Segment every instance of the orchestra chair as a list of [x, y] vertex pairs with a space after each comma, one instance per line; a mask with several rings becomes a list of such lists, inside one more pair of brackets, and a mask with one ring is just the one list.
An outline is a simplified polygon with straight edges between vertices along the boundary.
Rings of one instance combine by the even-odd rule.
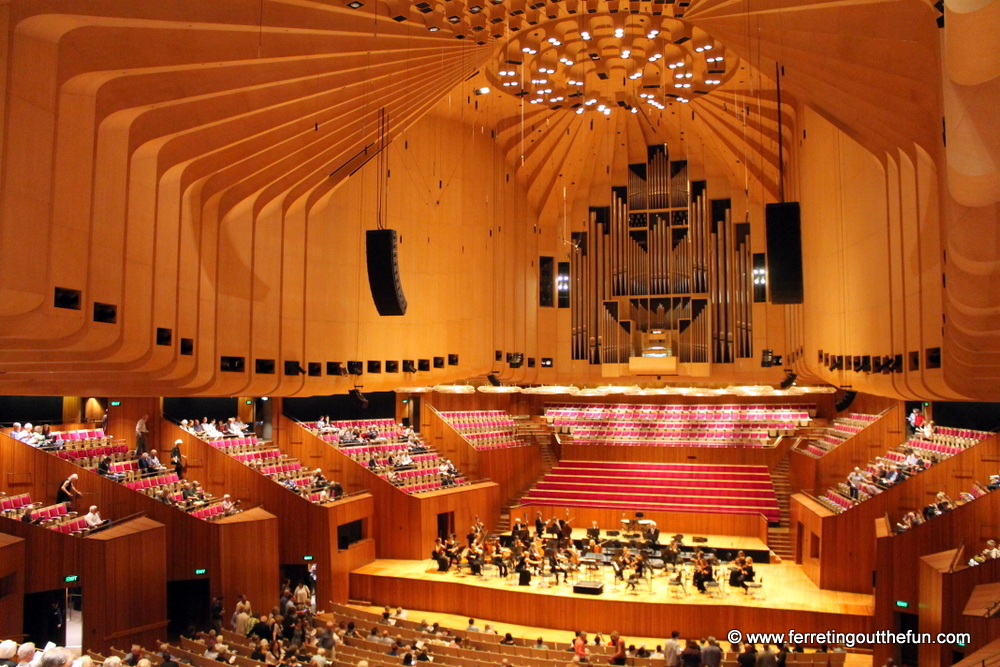
[[764, 578], [760, 577], [754, 581], [746, 584], [748, 593], [751, 597], [755, 597], [759, 596], [761, 600], [766, 600], [766, 596], [762, 584]]
[[687, 596], [688, 594], [682, 578], [682, 572], [678, 570], [671, 575], [668, 581], [668, 590], [672, 596], [678, 598]]

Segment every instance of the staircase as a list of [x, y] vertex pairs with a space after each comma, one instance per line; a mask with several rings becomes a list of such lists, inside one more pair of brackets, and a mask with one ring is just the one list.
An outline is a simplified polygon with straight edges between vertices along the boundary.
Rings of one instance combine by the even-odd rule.
[[789, 465], [787, 455], [775, 467], [771, 474], [772, 482], [780, 512], [780, 520], [777, 526], [768, 526], [768, 548], [781, 560], [793, 560], [794, 556], [790, 532], [790, 503], [791, 487], [789, 479]]
[[512, 509], [520, 504], [523, 497], [534, 488], [535, 484], [549, 473], [558, 462], [556, 457], [551, 447], [552, 436], [550, 427], [540, 422], [526, 422], [518, 424], [518, 436], [524, 439], [526, 443], [537, 445], [541, 452], [542, 466], [539, 478], [520, 490], [503, 505], [500, 512], [500, 517], [494, 528], [494, 532], [498, 534], [504, 533], [510, 530]]

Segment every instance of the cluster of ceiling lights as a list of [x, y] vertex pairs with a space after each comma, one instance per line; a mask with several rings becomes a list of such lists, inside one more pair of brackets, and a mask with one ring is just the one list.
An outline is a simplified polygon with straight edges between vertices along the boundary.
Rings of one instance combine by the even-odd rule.
[[[697, 95], [706, 94], [729, 78], [731, 71], [708, 65], [722, 59], [719, 46], [704, 33], [692, 34], [690, 26], [676, 19], [642, 14], [609, 14], [589, 14], [585, 23], [577, 19], [558, 19], [537, 25], [532, 30], [516, 33], [498, 59], [495, 70], [500, 88], [522, 98], [530, 104], [562, 108], [566, 106], [580, 114], [593, 110], [607, 116], [616, 107], [636, 114], [641, 103], [662, 111], [669, 102], [689, 103]], [[697, 54], [713, 53], [708, 59]]]

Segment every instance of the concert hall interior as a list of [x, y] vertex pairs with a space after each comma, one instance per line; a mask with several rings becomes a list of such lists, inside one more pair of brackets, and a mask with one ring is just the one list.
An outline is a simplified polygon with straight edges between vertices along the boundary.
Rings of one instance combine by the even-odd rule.
[[[552, 667], [582, 661], [649, 667], [1000, 667], [1000, 313], [1000, 0], [131, 0], [0, 0], [0, 592], [0, 663], [48, 667], [149, 659], [152, 664], [373, 667], [431, 659], [448, 667]], [[742, 655], [735, 634], [757, 647]]]

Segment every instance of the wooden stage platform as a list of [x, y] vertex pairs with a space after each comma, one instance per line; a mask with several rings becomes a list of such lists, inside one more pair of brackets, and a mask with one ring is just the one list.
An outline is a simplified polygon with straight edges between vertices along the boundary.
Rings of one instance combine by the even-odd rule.
[[746, 632], [826, 631], [865, 632], [872, 630], [873, 596], [820, 590], [808, 578], [798, 565], [788, 564], [757, 566], [757, 580], [762, 582], [767, 599], [762, 600], [744, 594], [740, 589], [731, 589], [723, 581], [721, 597], [707, 597], [691, 587], [690, 576], [686, 576], [687, 594], [677, 598], [668, 588], [666, 576], [658, 576], [634, 593], [612, 583], [611, 573], [602, 573], [605, 589], [602, 596], [573, 594], [572, 584], [545, 587], [536, 576], [529, 587], [520, 587], [513, 577], [507, 580], [497, 577], [478, 578], [464, 573], [438, 573], [430, 561], [378, 560], [350, 573], [350, 598], [366, 600], [376, 605], [390, 605], [570, 631], [608, 629], [610, 623], [621, 632], [633, 636], [666, 637], [675, 628], [687, 637], [713, 635], [721, 639], [733, 628]]
[[[702, 542], [695, 543], [692, 536], [686, 536], [682, 546], [685, 553], [692, 553], [697, 547], [719, 554], [720, 560], [731, 560], [741, 550], [754, 559], [756, 563], [768, 563], [769, 547], [760, 537], [744, 536], [703, 534], [698, 536], [706, 540]], [[588, 539], [585, 528], [573, 528], [571, 538], [581, 549]], [[630, 539], [625, 535], [620, 535], [613, 538], [606, 535], [606, 531], [602, 530], [599, 537], [602, 542], [614, 539], [627, 543]], [[673, 535], [661, 534], [659, 541], [661, 545], [666, 545]], [[509, 531], [501, 535], [505, 540], [509, 540], [513, 534]], [[535, 534], [533, 525], [530, 530], [531, 535]]]

